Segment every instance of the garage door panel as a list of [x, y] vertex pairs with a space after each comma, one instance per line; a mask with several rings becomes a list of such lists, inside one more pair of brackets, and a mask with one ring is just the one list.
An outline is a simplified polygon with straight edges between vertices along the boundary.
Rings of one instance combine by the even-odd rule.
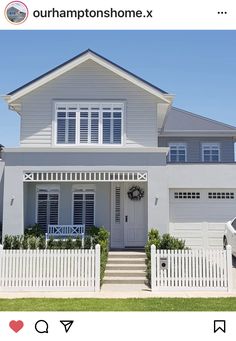
[[[170, 233], [177, 237], [186, 240], [186, 245], [192, 248], [200, 247], [207, 248], [222, 248], [222, 242], [225, 223], [236, 216], [236, 190], [230, 190], [231, 193], [234, 192], [233, 199], [209, 199], [208, 193], [211, 192], [223, 193], [229, 190], [219, 189], [200, 190], [192, 189], [170, 190]], [[179, 199], [179, 196], [174, 195], [175, 192], [187, 193], [193, 192], [200, 192], [200, 198], [196, 199], [196, 197], [189, 195], [187, 199]]]

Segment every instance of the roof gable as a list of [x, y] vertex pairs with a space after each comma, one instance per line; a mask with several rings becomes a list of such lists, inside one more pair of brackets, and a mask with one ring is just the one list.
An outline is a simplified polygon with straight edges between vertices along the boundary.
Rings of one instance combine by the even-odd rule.
[[103, 57], [91, 50], [87, 50], [82, 53], [78, 55], [66, 62], [58, 66], [37, 78], [26, 84], [7, 94], [5, 98], [9, 104], [32, 91], [63, 74], [84, 62], [88, 60], [92, 60], [138, 86], [161, 99], [164, 103], [172, 103], [173, 96], [167, 93], [163, 90], [148, 82], [130, 72], [107, 59]]
[[181, 134], [182, 136], [190, 134], [205, 134], [203, 133], [213, 134], [218, 133], [236, 135], [236, 127], [222, 123], [218, 121], [202, 116], [193, 113], [176, 107], [171, 107], [167, 113], [162, 132], [162, 135], [176, 135]]

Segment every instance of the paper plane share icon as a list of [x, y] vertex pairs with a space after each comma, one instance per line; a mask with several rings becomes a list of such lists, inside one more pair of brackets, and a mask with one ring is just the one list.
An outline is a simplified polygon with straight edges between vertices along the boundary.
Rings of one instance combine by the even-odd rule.
[[60, 320], [61, 324], [64, 326], [66, 334], [67, 332], [68, 334], [68, 330], [69, 331], [71, 327], [74, 322], [73, 320]]

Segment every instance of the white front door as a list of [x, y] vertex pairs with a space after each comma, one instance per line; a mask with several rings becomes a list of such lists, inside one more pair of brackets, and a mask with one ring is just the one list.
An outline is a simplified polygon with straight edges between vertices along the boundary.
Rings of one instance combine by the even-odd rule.
[[[147, 195], [147, 187], [145, 183], [125, 183], [124, 186], [124, 247], [142, 247], [145, 245], [147, 238], [147, 209], [146, 205]], [[144, 190], [144, 197], [140, 200], [131, 200], [128, 196], [128, 192], [130, 188], [135, 185], [139, 186], [139, 187]]]

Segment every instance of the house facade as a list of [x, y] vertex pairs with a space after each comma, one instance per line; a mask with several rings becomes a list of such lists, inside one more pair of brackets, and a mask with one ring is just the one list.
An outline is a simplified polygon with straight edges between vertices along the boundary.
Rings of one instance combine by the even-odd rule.
[[92, 51], [88, 50], [29, 83], [4, 96], [11, 110], [17, 111], [21, 118], [20, 148], [3, 148], [0, 170], [1, 183], [4, 188], [2, 200], [3, 211], [2, 216], [3, 234], [22, 234], [26, 226], [38, 223], [47, 231], [48, 225], [70, 225], [83, 224], [88, 228], [93, 225], [102, 225], [110, 231], [111, 248], [144, 247], [150, 228], [158, 228], [161, 233], [169, 233], [185, 240], [189, 247], [221, 247], [224, 224], [236, 215], [236, 183], [234, 157], [234, 144], [236, 136], [236, 128], [180, 109], [173, 106], [174, 96], [149, 83]]

